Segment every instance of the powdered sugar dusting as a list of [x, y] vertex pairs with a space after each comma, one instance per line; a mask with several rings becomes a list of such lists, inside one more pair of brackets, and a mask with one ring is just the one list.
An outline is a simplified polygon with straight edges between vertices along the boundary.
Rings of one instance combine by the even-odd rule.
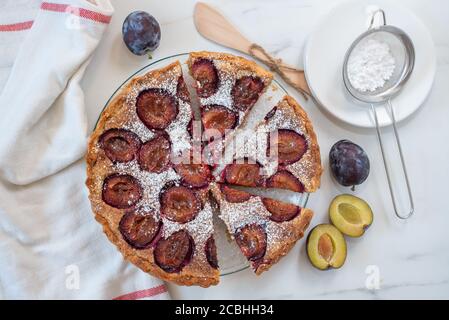
[[267, 217], [271, 215], [265, 208], [261, 201], [260, 197], [254, 196], [247, 201], [240, 203], [232, 203], [228, 202], [223, 199], [219, 202], [220, 209], [220, 213], [219, 217], [225, 222], [228, 227], [231, 234], [234, 234], [237, 230], [246, 225], [251, 224], [265, 224], [267, 221]]
[[145, 142], [151, 140], [155, 135], [155, 133], [146, 127], [140, 120], [136, 119], [138, 117], [133, 117], [133, 119], [130, 119], [124, 126], [124, 128], [133, 132], [137, 134], [141, 140], [141, 141]]
[[372, 38], [371, 39], [363, 40], [354, 48], [349, 57], [347, 67], [348, 78], [353, 87], [362, 92], [373, 92], [380, 88], [384, 87], [386, 83], [392, 76], [396, 67], [395, 59], [388, 44], [388, 43]]
[[192, 147], [190, 135], [187, 130], [189, 123], [192, 118], [192, 110], [189, 104], [179, 99], [179, 111], [176, 119], [168, 126], [166, 130], [169, 134], [172, 145], [172, 151], [173, 155], [177, 156], [181, 155], [183, 151], [190, 149]]
[[136, 208], [140, 209], [145, 212], [151, 211], [160, 212], [160, 205], [159, 196], [162, 189], [168, 182], [175, 182], [180, 180], [180, 176], [171, 168], [168, 170], [161, 173], [152, 173], [147, 171], [141, 170], [139, 165], [136, 160], [126, 163], [118, 163], [114, 165], [115, 171], [122, 174], [128, 174], [138, 179], [143, 190], [142, 198], [136, 206]]

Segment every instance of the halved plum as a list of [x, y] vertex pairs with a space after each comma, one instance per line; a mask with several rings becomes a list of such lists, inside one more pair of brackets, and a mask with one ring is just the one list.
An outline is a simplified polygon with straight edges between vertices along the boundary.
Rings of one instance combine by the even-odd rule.
[[262, 202], [267, 210], [271, 213], [271, 216], [269, 217], [272, 221], [279, 222], [289, 221], [293, 219], [300, 213], [301, 209], [300, 207], [293, 204], [280, 201], [269, 198], [262, 198]]
[[161, 89], [148, 89], [141, 92], [137, 98], [136, 106], [137, 114], [140, 119], [149, 129], [162, 130], [169, 126], [169, 125], [176, 117], [178, 113], [178, 107], [175, 98], [165, 90]]
[[223, 135], [225, 134], [226, 130], [235, 128], [237, 122], [238, 116], [233, 112], [227, 108], [223, 106], [215, 105], [211, 105], [206, 107], [202, 113], [202, 122], [205, 130], [214, 129], [219, 131]]
[[157, 135], [157, 136], [143, 144], [139, 152], [138, 157], [138, 162], [141, 169], [147, 171], [155, 173], [160, 173], [168, 169], [170, 165], [171, 145], [168, 136], [165, 134]]
[[274, 188], [285, 189], [301, 193], [305, 190], [303, 185], [293, 174], [286, 170], [281, 170], [279, 171], [278, 171], [268, 179], [266, 183], [267, 187]]
[[182, 182], [185, 185], [196, 188], [201, 188], [207, 186], [210, 181], [211, 181], [212, 177], [210, 169], [208, 165], [200, 163], [196, 164], [197, 163], [192, 163], [186, 164], [180, 163], [175, 166], [175, 171], [181, 176]]
[[341, 232], [335, 227], [329, 224], [320, 224], [310, 231], [307, 241], [307, 253], [312, 265], [321, 270], [325, 270], [331, 268], [340, 268], [345, 262], [347, 251], [346, 242]]
[[190, 261], [193, 255], [194, 249], [194, 241], [186, 230], [181, 230], [174, 233], [165, 239], [160, 239], [157, 243], [154, 252], [154, 259], [157, 265], [166, 272], [171, 273], [180, 272]]
[[162, 222], [155, 219], [152, 213], [141, 213], [134, 211], [130, 211], [125, 213], [120, 221], [119, 225], [119, 229], [124, 239], [128, 244], [137, 249], [144, 249], [150, 247], [152, 243], [155, 239], [159, 232], [162, 224]]
[[226, 185], [220, 185], [221, 192], [222, 192], [226, 201], [232, 203], [241, 203], [246, 201], [250, 199], [252, 195], [247, 192], [241, 190], [237, 190]]
[[207, 59], [197, 59], [193, 64], [191, 68], [192, 77], [196, 80], [197, 86], [197, 92], [198, 96], [202, 98], [206, 98], [210, 96], [216, 92], [219, 84], [219, 80], [218, 73], [212, 61]]
[[106, 155], [111, 161], [116, 162], [127, 162], [131, 161], [135, 158], [138, 151], [141, 145], [141, 141], [137, 135], [129, 130], [113, 128], [105, 131], [99, 138], [99, 145], [104, 151]]
[[177, 94], [176, 92], [177, 97], [181, 99], [183, 101], [189, 103], [190, 101], [190, 95], [187, 87], [183, 76], [181, 75], [178, 80], [177, 89]]
[[243, 227], [238, 230], [234, 236], [242, 252], [248, 260], [252, 261], [256, 261], [260, 259], [265, 255], [267, 243], [267, 238], [265, 230], [263, 226], [255, 224], [251, 224]]
[[330, 219], [334, 226], [344, 234], [351, 237], [359, 237], [363, 235], [365, 231], [373, 222], [373, 214], [371, 209], [367, 202], [362, 199], [352, 195], [344, 194], [334, 198], [330, 205], [329, 212]]
[[258, 77], [248, 76], [243, 76], [237, 80], [231, 92], [233, 98], [234, 106], [240, 110], [245, 111], [253, 106], [256, 102], [262, 92], [264, 88], [264, 84], [262, 80]]
[[137, 179], [130, 175], [124, 174], [113, 174], [105, 178], [103, 185], [102, 192], [102, 198], [104, 202], [113, 207], [120, 209], [124, 209], [129, 208], [133, 206], [141, 199], [142, 195], [142, 189]]
[[172, 221], [180, 223], [186, 223], [194, 219], [200, 210], [201, 209], [201, 205], [200, 201], [193, 190], [184, 186], [171, 186], [162, 192], [161, 199], [161, 211], [164, 217]]
[[210, 236], [206, 242], [205, 247], [205, 252], [207, 260], [212, 267], [216, 269], [218, 269], [218, 265], [217, 250], [215, 243], [215, 241], [213, 236], [214, 235]]
[[303, 136], [292, 130], [285, 129], [281, 129], [277, 131], [277, 136], [274, 131], [270, 133], [268, 137], [268, 146], [267, 155], [269, 156], [275, 154], [277, 149], [278, 161], [279, 165], [286, 165], [294, 163], [300, 160], [306, 152], [308, 147], [307, 142]]
[[239, 160], [235, 162], [226, 166], [223, 174], [225, 182], [236, 185], [240, 186], [253, 187], [257, 187], [263, 185], [263, 177], [260, 172], [261, 168], [260, 163], [251, 163], [246, 159], [241, 164]]

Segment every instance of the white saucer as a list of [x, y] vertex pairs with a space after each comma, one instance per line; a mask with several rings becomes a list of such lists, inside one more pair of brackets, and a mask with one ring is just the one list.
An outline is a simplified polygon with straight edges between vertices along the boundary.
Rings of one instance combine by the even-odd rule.
[[[426, 98], [430, 91], [434, 80], [436, 68], [436, 58], [434, 44], [430, 34], [425, 26], [412, 12], [405, 8], [396, 6], [389, 1], [381, 0], [358, 0], [346, 2], [334, 8], [317, 26], [315, 30], [310, 34], [305, 48], [304, 59], [304, 68], [307, 81], [314, 96], [322, 107], [339, 119], [347, 123], [360, 127], [375, 127], [368, 105], [355, 101], [346, 91], [343, 83], [342, 68], [345, 52], [358, 35], [367, 30], [373, 8], [380, 8], [385, 11], [387, 24], [396, 26], [405, 31], [413, 41], [416, 57], [414, 69], [410, 78], [401, 92], [392, 101], [396, 118], [398, 122], [408, 117], [420, 107]], [[379, 108], [378, 112], [380, 125], [385, 126], [391, 124], [391, 120], [384, 108]]]

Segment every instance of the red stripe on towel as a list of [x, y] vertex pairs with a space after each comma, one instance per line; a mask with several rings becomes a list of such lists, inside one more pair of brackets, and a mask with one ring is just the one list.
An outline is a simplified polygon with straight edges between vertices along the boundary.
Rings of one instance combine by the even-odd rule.
[[113, 299], [114, 300], [135, 300], [154, 296], [167, 292], [165, 285], [159, 285], [159, 286], [148, 289], [137, 291], [130, 293], [122, 295]]
[[44, 2], [40, 5], [42, 10], [57, 12], [65, 12], [76, 15], [83, 18], [91, 20], [97, 22], [108, 24], [111, 20], [111, 16], [105, 15], [98, 12], [93, 11], [82, 8], [74, 7], [67, 4], [52, 3], [48, 2]]
[[5, 25], [0, 24], [0, 32], [6, 32], [19, 31], [26, 30], [31, 28], [33, 24], [33, 21], [25, 21], [27, 22], [23, 22], [11, 24], [3, 24]]

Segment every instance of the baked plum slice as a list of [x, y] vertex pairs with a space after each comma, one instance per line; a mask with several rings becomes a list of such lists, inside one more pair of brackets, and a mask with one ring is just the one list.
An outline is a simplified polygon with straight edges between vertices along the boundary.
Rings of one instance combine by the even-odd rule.
[[271, 213], [270, 217], [269, 217], [272, 221], [279, 222], [289, 221], [293, 219], [300, 213], [301, 209], [300, 207], [293, 204], [280, 201], [269, 198], [263, 198], [262, 200], [263, 204], [267, 210]]
[[142, 195], [142, 189], [137, 179], [130, 175], [124, 174], [113, 174], [105, 178], [103, 185], [102, 192], [102, 198], [104, 202], [113, 207], [120, 209], [124, 209], [132, 207], [141, 199]]
[[285, 129], [281, 129], [277, 131], [277, 136], [274, 131], [270, 133], [268, 139], [268, 146], [267, 155], [269, 156], [275, 154], [277, 149], [278, 161], [279, 165], [286, 165], [294, 163], [300, 160], [306, 152], [308, 147], [306, 139], [303, 136], [292, 130]]
[[171, 273], [180, 272], [190, 261], [193, 255], [194, 249], [194, 241], [186, 230], [181, 230], [174, 233], [165, 239], [160, 239], [157, 243], [154, 252], [154, 260], [159, 267], [166, 272]]
[[141, 92], [137, 97], [136, 108], [137, 114], [140, 119], [149, 129], [158, 130], [164, 130], [176, 117], [178, 113], [178, 107], [175, 98], [168, 92], [162, 89], [148, 89]]
[[193, 64], [191, 68], [191, 72], [192, 76], [196, 81], [197, 91], [198, 96], [202, 98], [206, 98], [214, 94], [218, 90], [219, 80], [218, 73], [212, 61], [207, 59], [197, 59]]
[[262, 80], [258, 77], [248, 76], [243, 76], [237, 80], [232, 89], [231, 94], [233, 98], [233, 102], [235, 107], [240, 110], [245, 111], [253, 106], [256, 102], [262, 92], [264, 88], [264, 84]]
[[157, 135], [157, 136], [143, 144], [139, 152], [138, 157], [138, 162], [141, 169], [147, 171], [155, 173], [160, 173], [168, 169], [170, 165], [171, 146], [169, 138], [166, 134]]
[[190, 101], [190, 95], [187, 87], [183, 76], [180, 76], [178, 80], [177, 87], [177, 97], [181, 99], [183, 101], [187, 103], [191, 102]]
[[345, 262], [347, 251], [346, 242], [342, 233], [335, 227], [329, 224], [320, 224], [310, 231], [307, 241], [307, 253], [312, 265], [321, 270], [325, 270], [331, 268], [340, 268]]
[[115, 128], [104, 131], [99, 138], [99, 145], [104, 151], [106, 155], [111, 161], [116, 162], [128, 162], [134, 160], [141, 146], [141, 142], [138, 136], [134, 133], [130, 131], [125, 129], [120, 129]]
[[266, 251], [267, 241], [266, 233], [263, 226], [255, 224], [250, 224], [241, 228], [235, 233], [234, 237], [242, 252], [248, 260], [252, 261], [256, 261], [260, 259], [264, 256]]
[[272, 188], [285, 189], [300, 193], [304, 192], [304, 186], [293, 174], [286, 170], [279, 170], [273, 175], [267, 179], [266, 186]]
[[256, 163], [249, 163], [249, 159], [245, 159], [242, 161], [237, 161], [233, 163], [226, 166], [223, 174], [225, 182], [236, 185], [240, 186], [253, 187], [260, 187], [263, 183], [263, 178], [260, 172], [261, 168], [260, 164]]
[[351, 237], [359, 237], [363, 235], [365, 231], [373, 222], [373, 214], [371, 209], [367, 202], [362, 199], [352, 195], [344, 194], [334, 198], [331, 203], [329, 209], [329, 214], [332, 224], [344, 234]]
[[119, 225], [119, 230], [123, 237], [126, 242], [133, 247], [137, 249], [144, 249], [150, 247], [153, 242], [158, 234], [161, 228], [162, 222], [155, 219], [153, 213], [141, 213], [134, 211], [130, 211], [125, 213], [121, 219]]
[[182, 184], [188, 186], [196, 188], [201, 188], [207, 186], [210, 181], [211, 181], [212, 177], [210, 169], [208, 165], [200, 163], [199, 164], [193, 163], [185, 164], [181, 163], [176, 165], [175, 168], [176, 172], [181, 176]]
[[[271, 214], [270, 219], [276, 222], [282, 222], [291, 220], [297, 216], [300, 212], [301, 208], [293, 204], [287, 203], [280, 201], [268, 198], [263, 198], [262, 201], [265, 207]], [[267, 187], [274, 188], [285, 189], [297, 192], [303, 192], [304, 188], [297, 178], [292, 175], [291, 173], [286, 170], [280, 170], [270, 177], [267, 181]]]
[[209, 263], [213, 268], [218, 269], [218, 265], [217, 250], [215, 243], [214, 237], [212, 236], [210, 236], [206, 242], [205, 247], [205, 253], [207, 260]]
[[202, 122], [205, 130], [215, 129], [219, 131], [223, 135], [225, 134], [226, 130], [235, 128], [237, 121], [238, 117], [234, 112], [223, 106], [215, 105], [211, 105], [206, 107], [202, 112]]
[[172, 221], [180, 223], [186, 223], [194, 219], [200, 210], [201, 209], [201, 205], [200, 201], [193, 190], [187, 187], [183, 186], [170, 186], [163, 191], [161, 195], [161, 211], [164, 217]]
[[222, 194], [223, 194], [226, 201], [232, 203], [241, 203], [246, 201], [250, 199], [252, 195], [247, 192], [241, 190], [237, 190], [228, 186], [224, 185], [221, 185], [220, 187]]

